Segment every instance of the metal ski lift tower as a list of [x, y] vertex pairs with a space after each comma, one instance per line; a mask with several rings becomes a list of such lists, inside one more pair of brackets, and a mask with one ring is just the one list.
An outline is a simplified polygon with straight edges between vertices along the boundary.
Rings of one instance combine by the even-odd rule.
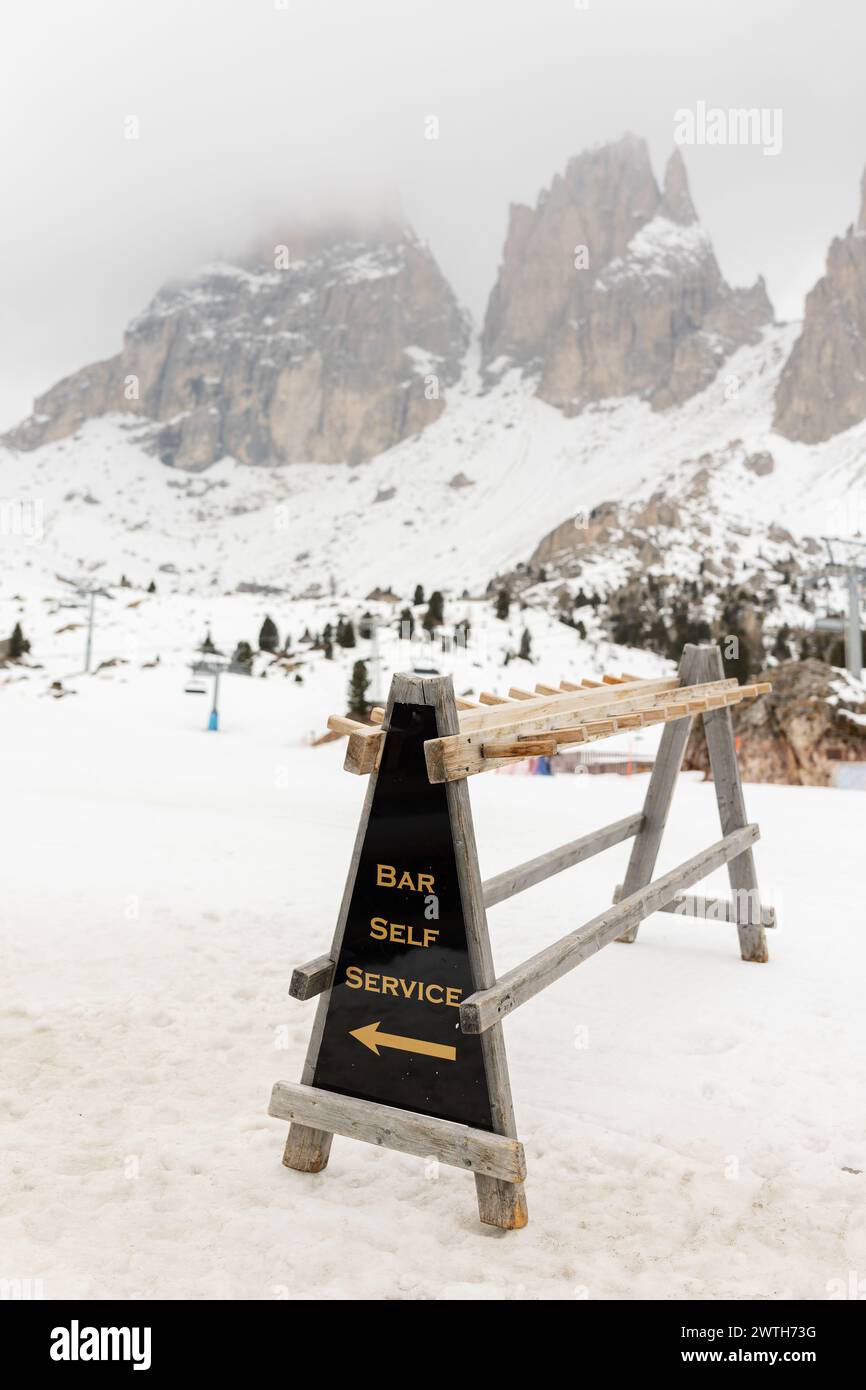
[[93, 632], [95, 621], [95, 604], [96, 596], [112, 600], [114, 596], [103, 588], [96, 586], [89, 587], [82, 585], [76, 585], [76, 597], [84, 601], [88, 601], [88, 615], [84, 673], [89, 675], [92, 661]]
[[866, 578], [866, 540], [834, 537], [822, 537], [828, 552], [827, 574], [848, 578], [848, 608], [847, 621], [844, 625], [846, 648], [846, 666], [850, 674], [858, 680], [862, 675], [862, 636], [860, 616], [860, 585]]

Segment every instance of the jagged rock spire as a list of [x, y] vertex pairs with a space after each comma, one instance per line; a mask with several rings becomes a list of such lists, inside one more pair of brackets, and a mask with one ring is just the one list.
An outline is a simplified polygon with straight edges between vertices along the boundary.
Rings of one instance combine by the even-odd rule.
[[762, 284], [736, 291], [727, 285], [692, 204], [684, 162], [678, 149], [669, 160], [662, 191], [656, 182], [645, 140], [630, 135], [579, 154], [539, 197], [536, 207], [513, 206], [501, 269], [488, 306], [483, 339], [486, 379], [495, 381], [509, 363], [537, 376], [539, 396], [569, 414], [579, 414], [591, 401], [633, 394], [643, 396], [658, 410], [679, 403], [708, 386], [725, 357], [743, 344], [755, 342], [773, 313]]
[[683, 225], [688, 225], [699, 220], [691, 197], [686, 167], [679, 148], [673, 151], [666, 166], [663, 185], [662, 211], [670, 220]]
[[866, 171], [860, 185], [861, 203], [857, 225], [850, 228], [845, 236], [831, 241], [824, 274], [807, 294], [802, 331], [782, 371], [776, 391], [774, 429], [788, 438], [810, 444], [819, 443], [866, 420]]

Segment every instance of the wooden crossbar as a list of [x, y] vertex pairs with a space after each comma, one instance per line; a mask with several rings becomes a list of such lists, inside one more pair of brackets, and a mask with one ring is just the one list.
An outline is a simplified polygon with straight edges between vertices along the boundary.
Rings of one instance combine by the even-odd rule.
[[650, 723], [669, 722], [705, 712], [711, 696], [731, 705], [764, 692], [759, 686], [738, 687], [735, 681], [715, 682], [684, 690], [681, 698], [673, 702], [664, 694], [632, 695], [613, 708], [604, 700], [585, 705], [580, 712], [581, 723], [575, 723], [575, 711], [522, 718], [522, 713], [511, 716], [509, 723], [489, 732], [482, 730], [429, 740], [424, 746], [430, 782], [458, 780], [533, 755], [553, 755], [561, 745], [580, 744], [611, 736], [621, 730], [642, 726], [647, 716]]
[[[429, 779], [435, 782], [457, 780], [535, 755], [553, 755], [560, 746], [582, 743], [648, 724], [664, 723], [720, 708], [767, 693], [772, 688], [768, 682], [739, 686], [733, 678], [722, 678], [679, 687], [676, 677], [657, 681], [633, 680], [563, 691], [553, 697], [526, 696], [512, 688], [514, 699], [475, 707], [459, 716], [459, 729], [454, 735], [429, 741], [425, 746]], [[380, 727], [363, 725], [340, 716], [330, 716], [329, 728], [350, 735], [344, 768], [356, 774], [368, 774], [377, 768], [385, 731]], [[526, 746], [516, 747], [517, 740], [526, 741]]]
[[765, 929], [775, 929], [777, 924], [775, 907], [759, 904], [757, 914], [752, 904], [754, 894], [749, 890], [739, 890], [748, 900], [744, 903], [742, 895], [733, 900], [693, 894], [681, 894], [657, 910], [697, 920], [744, 925], [760, 926]]
[[290, 997], [303, 1001], [318, 995], [331, 986], [336, 965], [330, 955], [322, 955], [307, 963], [294, 968], [289, 988]]
[[644, 820], [641, 812], [583, 836], [492, 877], [484, 882], [482, 888], [485, 908], [491, 907], [568, 868], [586, 860], [606, 849], [634, 836]]
[[467, 998], [460, 1006], [461, 1029], [468, 1034], [482, 1033], [619, 936], [627, 929], [640, 921], [717, 868], [743, 854], [759, 837], [758, 825], [750, 824], [731, 833], [675, 868], [596, 916], [589, 922], [537, 953], [502, 976], [494, 985]]
[[268, 1115], [317, 1130], [364, 1141], [379, 1146], [423, 1157], [434, 1157], [444, 1164], [507, 1182], [522, 1182], [527, 1174], [523, 1145], [516, 1138], [487, 1132], [419, 1113], [407, 1111], [297, 1083], [280, 1081], [273, 1086]]
[[[613, 678], [608, 683], [585, 679], [579, 684], [562, 682], [557, 686], [539, 684], [534, 692], [511, 686], [505, 698], [483, 691], [479, 705], [457, 699], [460, 730], [493, 725], [499, 722], [497, 716], [510, 713], [499, 708], [502, 704], [511, 705], [516, 699], [526, 703], [523, 713], [573, 707], [570, 696], [577, 695], [584, 697], [597, 690], [606, 698], [617, 699], [636, 693], [646, 693], [677, 688], [679, 682], [677, 676], [652, 678]], [[385, 711], [380, 705], [372, 709], [370, 717], [374, 724], [382, 724]]]

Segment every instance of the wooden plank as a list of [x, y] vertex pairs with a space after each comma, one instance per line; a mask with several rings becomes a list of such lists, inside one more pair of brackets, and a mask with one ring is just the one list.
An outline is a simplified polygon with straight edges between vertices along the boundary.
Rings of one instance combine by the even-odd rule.
[[[663, 732], [644, 801], [644, 823], [634, 842], [623, 886], [623, 897], [629, 896], [648, 883], [652, 878], [673, 795], [692, 725], [692, 718], [680, 717], [667, 724]], [[681, 686], [696, 685], [700, 668], [698, 659], [699, 647], [688, 643], [684, 648], [678, 671]], [[634, 943], [640, 919], [636, 919], [620, 939], [626, 943]], [[687, 704], [680, 707], [684, 716], [689, 713]]]
[[357, 775], [366, 775], [376, 771], [384, 744], [384, 733], [380, 728], [367, 733], [354, 732], [349, 735], [344, 764], [344, 770]]
[[[464, 731], [462, 721], [458, 735], [425, 742], [428, 773], [432, 781], [458, 780], [508, 763], [509, 757], [496, 758], [489, 746], [501, 742], [509, 743], [524, 736], [544, 736], [585, 723], [652, 711], [667, 704], [665, 719], [685, 718], [689, 713], [688, 702], [671, 703], [667, 691], [642, 695], [628, 693], [612, 700], [605, 695], [587, 692], [583, 696], [565, 695], [562, 699], [583, 701], [577, 711], [564, 708], [525, 712], [530, 706], [512, 707], [510, 711], [493, 711], [498, 720], [497, 725]], [[710, 694], [719, 693], [719, 682], [700, 688]], [[736, 692], [736, 681], [720, 683], [731, 691]], [[601, 730], [587, 738], [603, 736], [613, 731]], [[524, 754], [514, 754], [510, 761]]]
[[[613, 686], [594, 683], [591, 687], [572, 692], [561, 691], [551, 696], [516, 692], [517, 688], [511, 687], [507, 693], [515, 699], [524, 699], [523, 707], [518, 711], [513, 708], [484, 707], [462, 714], [459, 721], [459, 732], [465, 732], [496, 727], [510, 722], [512, 718], [524, 718], [579, 711], [587, 705], [600, 702], [616, 703], [634, 696], [640, 697], [678, 690], [678, 677], [666, 677], [651, 681], [640, 681]], [[730, 679], [725, 684], [730, 688], [736, 687], [737, 681]]]
[[[468, 785], [464, 782], [447, 784], [447, 794], [464, 919], [473, 978], [481, 989], [491, 986], [496, 979], [489, 937], [474, 831]], [[509, 1181], [476, 1172], [475, 1178], [479, 1217], [482, 1222], [502, 1229], [517, 1229], [527, 1225], [528, 1213], [523, 1181]], [[495, 1026], [483, 1035], [483, 1052], [495, 1132], [513, 1141], [517, 1139], [504, 1039], [502, 1028]], [[437, 718], [437, 729], [443, 735], [453, 735], [459, 727], [450, 678], [440, 680], [433, 693]]]
[[568, 744], [581, 743], [587, 741], [587, 732], [590, 726], [582, 724], [571, 728], [560, 729], [551, 732], [549, 736], [553, 738], [557, 746], [561, 744], [565, 745]]
[[722, 865], [741, 855], [760, 836], [757, 825], [746, 825], [700, 852], [662, 877], [642, 887], [562, 939], [543, 949], [502, 976], [491, 988], [476, 992], [460, 1006], [461, 1031], [470, 1034], [483, 1033], [530, 999], [621, 935], [625, 928], [657, 910], [678, 894]]
[[666, 681], [658, 689], [646, 688], [649, 683], [617, 686], [603, 686], [576, 692], [561, 692], [557, 697], [533, 696], [519, 703], [515, 700], [504, 707], [485, 707], [459, 716], [459, 734], [499, 730], [510, 732], [512, 727], [521, 724], [541, 728], [558, 718], [562, 724], [581, 722], [587, 710], [602, 710], [613, 716], [620, 708], [623, 712], [647, 707], [651, 704], [672, 703], [740, 690], [734, 679], [702, 685], [687, 693], [676, 686], [672, 690]]
[[576, 864], [580, 863], [636, 834], [642, 822], [642, 813], [637, 813], [594, 831], [498, 874], [484, 882], [482, 889], [484, 906], [488, 908], [513, 896]]
[[501, 740], [481, 745], [481, 758], [518, 760], [533, 756], [551, 756], [557, 752], [556, 740], [549, 736], [527, 737], [510, 741]]
[[335, 961], [328, 955], [323, 955], [294, 969], [289, 988], [290, 997], [303, 1001], [315, 996], [331, 986], [335, 968]]
[[563, 692], [570, 693], [576, 692], [581, 690], [581, 685], [564, 680], [560, 682], [560, 688]]
[[599, 688], [602, 683], [588, 678], [583, 678], [580, 683], [583, 688]]
[[336, 1134], [390, 1149], [425, 1157], [432, 1156], [444, 1164], [471, 1171], [492, 1180], [520, 1183], [526, 1176], [526, 1167], [523, 1146], [517, 1139], [487, 1132], [433, 1117], [382, 1105], [297, 1083], [278, 1082], [274, 1085], [268, 1111], [271, 1116], [321, 1132]]
[[[723, 833], [728, 833], [745, 824], [747, 819], [730, 709], [725, 708], [707, 712], [703, 717], [711, 770]], [[751, 849], [747, 849], [738, 859], [730, 861], [728, 865], [729, 881], [735, 902], [742, 902], [744, 893], [750, 902], [753, 897], [760, 901], [756, 869]], [[764, 963], [768, 960], [767, 942], [763, 927], [750, 924], [748, 918], [737, 923], [741, 957], [745, 961]], [[713, 679], [723, 668], [721, 652], [717, 646], [700, 647], [699, 679]]]
[[535, 698], [532, 693], [516, 687], [511, 687], [508, 692], [509, 696], [512, 700], [532, 700]]
[[535, 687], [536, 693], [540, 695], [554, 696], [558, 696], [565, 693], [557, 687], [542, 683], [537, 683]]
[[337, 715], [330, 715], [327, 720], [327, 729], [340, 734], [351, 735], [357, 733], [363, 735], [376, 735], [379, 731], [360, 721]]
[[[744, 902], [740, 897], [737, 901], [696, 894], [680, 894], [657, 911], [703, 921], [734, 923], [747, 919], [750, 925], [760, 925], [767, 929], [776, 929], [775, 908], [756, 902], [746, 893]], [[618, 885], [614, 901], [621, 901], [622, 889]]]
[[614, 685], [618, 685], [623, 683], [623, 678], [615, 676], [611, 674], [604, 674], [601, 681], [605, 684]]
[[481, 704], [493, 706], [511, 703], [507, 697], [499, 696], [491, 692], [482, 691], [479, 696], [479, 700]]

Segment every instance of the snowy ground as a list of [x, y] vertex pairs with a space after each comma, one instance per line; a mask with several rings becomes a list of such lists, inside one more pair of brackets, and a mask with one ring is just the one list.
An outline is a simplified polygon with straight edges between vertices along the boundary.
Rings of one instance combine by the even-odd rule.
[[[287, 998], [291, 966], [328, 948], [364, 786], [341, 771], [341, 746], [305, 747], [306, 732], [326, 715], [315, 688], [281, 681], [228, 681], [221, 734], [203, 733], [204, 702], [182, 696], [177, 672], [162, 669], [131, 679], [77, 681], [78, 696], [55, 702], [14, 685], [2, 691], [3, 798], [7, 809], [0, 914], [3, 959], [0, 1278], [42, 1279], [45, 1296], [201, 1298], [820, 1298], [866, 1266], [863, 970], [861, 817], [855, 792], [749, 786], [748, 809], [764, 831], [756, 856], [765, 894], [780, 910], [768, 966], [740, 963], [734, 929], [655, 916], [633, 947], [614, 945], [515, 1014], [506, 1026], [516, 1110], [528, 1164], [529, 1227], [507, 1235], [478, 1226], [472, 1179], [451, 1168], [427, 1177], [423, 1161], [336, 1139], [327, 1172], [303, 1177], [280, 1166], [285, 1126], [265, 1115], [272, 1082], [299, 1076], [314, 1006]], [[483, 873], [488, 874], [640, 806], [644, 778], [488, 776], [471, 783]], [[623, 872], [624, 845], [490, 912], [496, 964], [505, 968], [602, 909]], [[683, 777], [659, 868], [664, 870], [718, 835], [712, 787]]]

